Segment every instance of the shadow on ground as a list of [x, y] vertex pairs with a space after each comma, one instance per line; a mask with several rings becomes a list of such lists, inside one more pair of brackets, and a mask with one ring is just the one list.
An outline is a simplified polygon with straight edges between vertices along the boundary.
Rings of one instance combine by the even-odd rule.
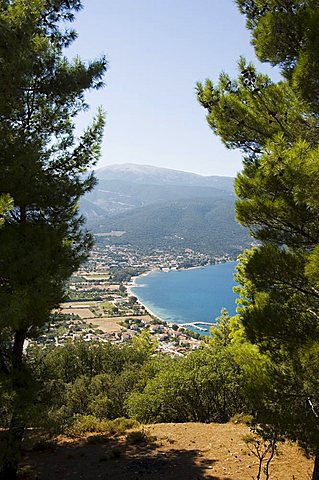
[[44, 448], [34, 448], [30, 451], [26, 452], [21, 466], [19, 480], [25, 479], [40, 480], [54, 480], [58, 479], [67, 480], [141, 480], [202, 480], [206, 479], [215, 480], [231, 480], [230, 478], [213, 476], [213, 468], [216, 461], [206, 459], [203, 453], [196, 450], [177, 450], [173, 448], [169, 450], [161, 451], [161, 445], [154, 440], [148, 441], [147, 444], [129, 445], [123, 440], [117, 439], [95, 439], [96, 441], [86, 441], [58, 444], [50, 443]]

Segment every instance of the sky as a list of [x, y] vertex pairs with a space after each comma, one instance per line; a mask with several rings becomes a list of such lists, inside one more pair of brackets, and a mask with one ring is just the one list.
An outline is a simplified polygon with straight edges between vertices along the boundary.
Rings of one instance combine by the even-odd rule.
[[[224, 70], [232, 76], [236, 75], [237, 63], [241, 55], [257, 63], [250, 42], [250, 33], [245, 27], [245, 18], [240, 14], [233, 0], [83, 0], [84, 8], [77, 16], [73, 26], [78, 32], [78, 38], [69, 50], [68, 56], [79, 55], [84, 61], [105, 55], [109, 65], [105, 78], [105, 87], [101, 90], [91, 92], [87, 95], [90, 111], [79, 116], [77, 128], [82, 129], [90, 122], [98, 106], [102, 106], [107, 116], [101, 158], [97, 167], [126, 163], [144, 164], [192, 172], [204, 175], [234, 176], [241, 168], [241, 152], [227, 150], [210, 129], [206, 121], [206, 112], [197, 102], [195, 89], [197, 81], [204, 81], [209, 78], [216, 82], [220, 73]], [[259, 64], [262, 71], [272, 74], [270, 67]]]

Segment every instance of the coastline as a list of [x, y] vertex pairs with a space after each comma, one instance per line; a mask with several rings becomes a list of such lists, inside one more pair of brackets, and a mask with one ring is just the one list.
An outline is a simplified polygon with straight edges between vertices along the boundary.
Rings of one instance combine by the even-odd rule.
[[158, 315], [156, 314], [148, 307], [132, 292], [132, 288], [136, 287], [140, 288], [144, 288], [143, 287], [142, 285], [137, 286], [136, 281], [139, 277], [147, 276], [152, 273], [160, 270], [154, 268], [137, 276], [132, 277], [130, 282], [127, 284], [125, 286], [127, 294], [133, 296], [137, 298], [137, 303], [142, 306], [149, 315], [155, 319], [168, 324], [174, 324], [171, 322], [169, 322], [163, 319]]
[[150, 275], [152, 273], [160, 270], [154, 268], [152, 269], [147, 271], [137, 276], [132, 276], [130, 281], [126, 284], [124, 284], [125, 287], [128, 294], [133, 296], [137, 296], [132, 293], [132, 288], [139, 287], [139, 288], [144, 286], [140, 285], [137, 285], [136, 282], [137, 279], [142, 277]]

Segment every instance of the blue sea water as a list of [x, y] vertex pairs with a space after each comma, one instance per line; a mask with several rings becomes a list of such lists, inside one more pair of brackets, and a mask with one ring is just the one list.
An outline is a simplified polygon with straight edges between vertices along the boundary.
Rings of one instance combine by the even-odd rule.
[[235, 314], [235, 300], [237, 295], [232, 290], [235, 282], [233, 278], [236, 262], [228, 262], [200, 268], [165, 272], [157, 271], [136, 278], [136, 285], [132, 289], [132, 293], [149, 309], [157, 316], [166, 321], [176, 323], [189, 323], [201, 321], [214, 323], [224, 306], [230, 314]]

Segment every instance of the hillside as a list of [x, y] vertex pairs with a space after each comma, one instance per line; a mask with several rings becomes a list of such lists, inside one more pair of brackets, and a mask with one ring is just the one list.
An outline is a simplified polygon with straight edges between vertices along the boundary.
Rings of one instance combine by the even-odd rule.
[[95, 172], [98, 179], [98, 184], [92, 192], [86, 196], [84, 202], [81, 200], [81, 206], [85, 213], [85, 200], [97, 207], [93, 217], [103, 217], [103, 213], [114, 215], [134, 208], [153, 204], [182, 199], [233, 196], [233, 178], [213, 176], [208, 177], [180, 171], [142, 165], [124, 164], [126, 165], [115, 165], [99, 169]]
[[[201, 424], [197, 423], [177, 424], [168, 423], [144, 426], [148, 439], [146, 443], [132, 444], [126, 442], [125, 437], [113, 438], [93, 437], [92, 441], [89, 437], [77, 439], [60, 438], [57, 442], [48, 443], [48, 447], [41, 450], [40, 446], [26, 453], [20, 470], [29, 471], [29, 477], [20, 476], [21, 480], [25, 478], [33, 479], [54, 480], [62, 476], [70, 480], [94, 480], [98, 479], [121, 480], [200, 480], [208, 479], [215, 480], [250, 480], [256, 478], [258, 467], [257, 459], [248, 449], [242, 437], [250, 432], [247, 426], [231, 424]], [[311, 477], [311, 473], [313, 461], [305, 458], [295, 445], [284, 444], [279, 446], [279, 454], [270, 465], [270, 478], [284, 480], [303, 480]]]
[[233, 177], [203, 176], [191, 173], [145, 165], [124, 164], [106, 167], [95, 171], [99, 183], [92, 192], [81, 201], [81, 211], [87, 219], [88, 227], [96, 234], [117, 231], [126, 232], [120, 237], [107, 237], [107, 241], [118, 244], [128, 244], [145, 250], [155, 248], [183, 250], [187, 247], [206, 254], [219, 255], [227, 254], [238, 255], [251, 241], [246, 231], [235, 222], [234, 209]]
[[[139, 184], [128, 180], [101, 179], [94, 191], [85, 197], [86, 200], [100, 209], [99, 216], [106, 214], [118, 214], [130, 210], [134, 208], [168, 201], [172, 201], [181, 199], [200, 198], [206, 197], [211, 198], [223, 196], [227, 197], [234, 195], [229, 191], [213, 187], [209, 187], [174, 185]], [[83, 201], [81, 204], [83, 209]]]
[[239, 254], [251, 241], [246, 231], [235, 222], [234, 215], [234, 197], [217, 197], [215, 198], [178, 200], [173, 202], [169, 202], [141, 207], [119, 215], [115, 217], [108, 217], [104, 222], [100, 222], [94, 229], [95, 232], [116, 231], [125, 231], [125, 235], [112, 240], [118, 244], [129, 243], [137, 247], [152, 248], [169, 248], [173, 247], [179, 249], [191, 248], [195, 250], [219, 255], [224, 253]]

